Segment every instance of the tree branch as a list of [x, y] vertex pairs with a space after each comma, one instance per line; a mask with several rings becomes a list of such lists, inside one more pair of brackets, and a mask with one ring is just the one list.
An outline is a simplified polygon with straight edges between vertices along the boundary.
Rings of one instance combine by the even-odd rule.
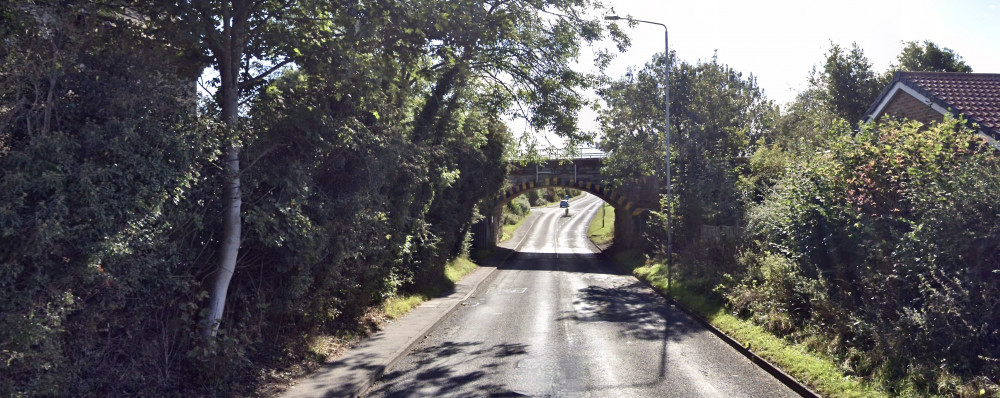
[[290, 58], [287, 58], [274, 65], [266, 71], [261, 73], [254, 77], [248, 79], [244, 81], [244, 85], [248, 87], [258, 84], [265, 78], [272, 73], [285, 66], [293, 62]]

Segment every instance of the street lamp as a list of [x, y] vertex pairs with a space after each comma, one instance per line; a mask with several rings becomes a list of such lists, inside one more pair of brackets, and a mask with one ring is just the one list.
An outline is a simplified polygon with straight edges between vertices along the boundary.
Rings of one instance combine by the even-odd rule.
[[[670, 274], [672, 266], [672, 210], [670, 206], [672, 202], [671, 189], [670, 154], [669, 101], [670, 96], [669, 79], [670, 64], [669, 63], [669, 38], [667, 26], [661, 23], [649, 21], [627, 18], [628, 21], [656, 25], [663, 27], [664, 31], [664, 40], [665, 44], [664, 61], [665, 112], [665, 145], [666, 149], [665, 164], [666, 177], [667, 221], [667, 293], [670, 294]], [[608, 21], [615, 21], [626, 19], [616, 15], [609, 15], [604, 18]]]

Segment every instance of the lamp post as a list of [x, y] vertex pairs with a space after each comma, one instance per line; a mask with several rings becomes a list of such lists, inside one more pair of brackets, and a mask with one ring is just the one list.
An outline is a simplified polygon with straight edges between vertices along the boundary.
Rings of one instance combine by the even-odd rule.
[[[665, 158], [667, 213], [667, 293], [670, 294], [670, 274], [672, 266], [672, 208], [670, 158], [670, 152], [669, 101], [670, 97], [669, 78], [670, 65], [669, 62], [669, 38], [667, 26], [661, 23], [649, 21], [627, 18], [628, 21], [656, 25], [663, 27], [665, 48], [664, 57], [664, 77], [665, 99], [664, 103], [665, 117], [665, 150], [666, 154]], [[605, 16], [605, 20], [612, 21], [616, 21], [626, 19], [616, 15]]]

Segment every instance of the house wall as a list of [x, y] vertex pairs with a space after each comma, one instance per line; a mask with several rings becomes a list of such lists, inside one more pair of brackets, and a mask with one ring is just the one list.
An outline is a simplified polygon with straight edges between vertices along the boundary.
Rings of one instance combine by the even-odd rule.
[[905, 91], [900, 90], [890, 101], [883, 110], [880, 118], [886, 115], [890, 115], [894, 117], [919, 121], [926, 124], [933, 122], [939, 122], [944, 119], [944, 115], [922, 102]]

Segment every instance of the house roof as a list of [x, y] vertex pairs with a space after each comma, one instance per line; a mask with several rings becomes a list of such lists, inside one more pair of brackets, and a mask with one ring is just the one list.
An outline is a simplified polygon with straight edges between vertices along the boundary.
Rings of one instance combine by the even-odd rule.
[[877, 100], [867, 112], [867, 120], [873, 120], [882, 115], [887, 104], [901, 91], [907, 92], [942, 114], [946, 112], [956, 115], [962, 114], [966, 120], [978, 124], [982, 132], [996, 139], [1000, 137], [1000, 74], [941, 72], [897, 72], [891, 82], [882, 92]]

